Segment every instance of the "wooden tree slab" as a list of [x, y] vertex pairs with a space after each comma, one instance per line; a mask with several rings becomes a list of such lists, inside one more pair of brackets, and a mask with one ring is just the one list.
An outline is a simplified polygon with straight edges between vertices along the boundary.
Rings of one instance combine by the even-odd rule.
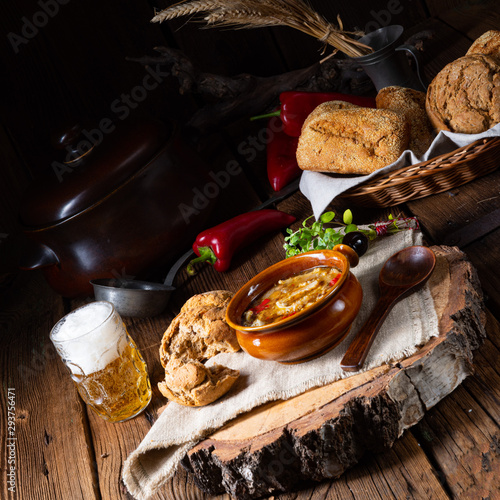
[[229, 423], [193, 448], [181, 462], [201, 489], [211, 494], [228, 493], [238, 499], [254, 498], [295, 489], [304, 480], [321, 480], [340, 476], [344, 471], [358, 462], [365, 452], [381, 452], [392, 446], [405, 430], [418, 422], [429, 409], [454, 390], [473, 370], [473, 351], [479, 347], [485, 338], [485, 316], [481, 288], [475, 270], [465, 255], [456, 247], [434, 246], [437, 262], [430, 284], [439, 320], [439, 335], [431, 340], [414, 355], [395, 364], [383, 366], [307, 392], [289, 400], [275, 402], [261, 406]]

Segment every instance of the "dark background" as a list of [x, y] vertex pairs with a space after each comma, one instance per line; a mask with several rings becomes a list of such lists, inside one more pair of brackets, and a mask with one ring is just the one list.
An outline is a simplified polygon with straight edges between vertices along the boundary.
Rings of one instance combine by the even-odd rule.
[[[308, 66], [321, 58], [321, 45], [312, 38], [286, 27], [249, 30], [204, 29], [194, 22], [189, 23], [183, 18], [160, 25], [150, 23], [155, 8], [161, 8], [173, 2], [142, 0], [128, 1], [68, 0], [19, 0], [3, 3], [0, 19], [1, 42], [0, 47], [2, 98], [0, 104], [0, 146], [1, 156], [0, 179], [0, 235], [3, 239], [16, 230], [19, 199], [27, 184], [47, 168], [53, 155], [51, 137], [69, 124], [82, 121], [92, 128], [105, 118], [117, 119], [122, 99], [143, 82], [146, 72], [142, 65], [128, 59], [155, 54], [154, 47], [161, 45], [180, 49], [203, 71], [231, 76], [241, 73], [268, 76]], [[369, 31], [387, 24], [400, 24], [415, 27], [421, 21], [466, 4], [485, 3], [472, 0], [412, 0], [362, 0], [347, 2], [312, 0], [310, 5], [327, 18], [333, 20], [340, 15], [346, 29], [358, 28]], [[149, 114], [163, 118], [187, 119], [200, 102], [198, 98], [179, 94], [177, 80], [165, 77], [162, 83], [128, 107], [130, 114]]]

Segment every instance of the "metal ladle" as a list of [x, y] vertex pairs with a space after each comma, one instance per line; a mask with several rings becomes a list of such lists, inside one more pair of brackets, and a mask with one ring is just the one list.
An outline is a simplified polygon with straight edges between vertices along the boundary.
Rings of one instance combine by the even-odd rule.
[[191, 248], [178, 259], [169, 271], [163, 284], [129, 279], [111, 278], [96, 279], [89, 282], [93, 285], [94, 291], [95, 299], [108, 301], [112, 303], [119, 314], [125, 317], [150, 317], [159, 314], [164, 310], [168, 303], [172, 293], [175, 289], [173, 282], [177, 273], [184, 263], [195, 254]]
[[379, 279], [380, 296], [373, 311], [350, 344], [340, 364], [344, 371], [357, 371], [361, 369], [371, 346], [383, 322], [394, 305], [400, 300], [410, 295], [424, 285], [434, 270], [436, 259], [434, 252], [426, 246], [412, 246], [399, 251], [387, 260], [380, 272]]

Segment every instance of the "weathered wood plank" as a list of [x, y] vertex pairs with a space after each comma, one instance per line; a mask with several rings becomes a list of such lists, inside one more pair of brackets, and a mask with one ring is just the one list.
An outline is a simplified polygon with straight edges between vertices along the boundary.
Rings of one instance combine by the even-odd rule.
[[215, 496], [211, 496], [198, 489], [190, 476], [181, 468], [165, 486], [162, 490], [158, 492], [152, 500], [231, 500], [231, 497], [227, 494]]
[[436, 476], [436, 471], [430, 463], [428, 458], [411, 432], [406, 432], [400, 439], [396, 441], [391, 451], [374, 457], [380, 468], [380, 472], [386, 480], [389, 488], [396, 498], [448, 499], [448, 495]]
[[[500, 277], [496, 272], [492, 272], [498, 265], [498, 260], [500, 244], [500, 229], [497, 229], [480, 240], [468, 246], [464, 249], [470, 256], [471, 260], [474, 264], [478, 271], [482, 287], [486, 296], [486, 304], [496, 318], [500, 318]], [[496, 336], [496, 339], [491, 339], [498, 345], [500, 345], [500, 338]]]
[[[464, 382], [464, 386], [485, 412], [495, 421], [500, 424], [500, 399], [499, 395], [500, 389], [500, 375], [499, 371], [500, 361], [500, 352], [496, 345], [487, 339], [484, 346], [478, 352], [475, 357], [475, 374]], [[490, 323], [488, 330], [492, 327]]]
[[[463, 242], [470, 242], [465, 233], [462, 243], [456, 233], [463, 232], [466, 226], [474, 226], [475, 222], [488, 216], [500, 208], [500, 168], [494, 172], [455, 189], [442, 193], [417, 200], [408, 202], [407, 205], [410, 209], [420, 220], [425, 230], [434, 242], [441, 244], [456, 245], [463, 248]], [[485, 225], [483, 234], [475, 234], [474, 238], [480, 238], [500, 225], [500, 217], [491, 219], [489, 226]]]
[[439, 18], [459, 32], [469, 37], [471, 41], [482, 35], [486, 31], [492, 29], [498, 30], [500, 26], [500, 6], [497, 1], [486, 0], [476, 2], [472, 2], [454, 1], [454, 8], [442, 9], [439, 13]]
[[[158, 351], [162, 335], [172, 318], [172, 313], [167, 312], [154, 318], [123, 318], [128, 331], [131, 336], [135, 341], [146, 362], [153, 392], [152, 400], [146, 409], [139, 415], [131, 420], [119, 423], [110, 423], [103, 420], [88, 407], [84, 409], [87, 416], [91, 432], [91, 443], [95, 456], [95, 465], [99, 479], [100, 497], [104, 500], [111, 500], [130, 497], [125, 487], [121, 481], [121, 471], [125, 458], [136, 448], [158, 417], [158, 411], [164, 404], [164, 400], [157, 388], [157, 382], [164, 378], [164, 373], [160, 363]], [[71, 308], [74, 309], [87, 301], [78, 301], [74, 300]]]
[[[6, 450], [7, 426], [7, 388], [13, 388], [15, 396], [15, 420], [16, 498], [30, 500], [34, 498], [73, 498], [76, 490], [86, 499], [99, 498], [99, 487], [94, 464], [93, 450], [89, 440], [87, 415], [68, 372], [61, 363], [49, 338], [50, 329], [64, 313], [62, 300], [52, 292], [38, 274], [32, 275], [22, 274], [3, 301], [0, 319], [2, 342], [0, 369], [2, 384], [1, 405], [2, 409], [0, 442], [2, 450]], [[1, 498], [14, 498], [9, 490], [5, 475], [0, 483]], [[2, 474], [7, 472], [6, 453], [1, 453]]]
[[462, 8], [464, 6], [464, 2], [461, 0], [425, 0], [425, 3], [429, 11], [432, 16], [436, 16], [454, 9]]
[[456, 498], [488, 498], [488, 493], [495, 499], [494, 492], [500, 491], [500, 397], [499, 350], [500, 324], [489, 312], [487, 320], [487, 339], [475, 354], [475, 373], [464, 382], [458, 389], [429, 412], [414, 430], [422, 446], [439, 468], [442, 482]]
[[460, 387], [425, 417], [423, 422], [419, 424], [419, 430], [422, 437], [420, 441], [427, 451], [439, 465], [444, 474], [447, 485], [455, 497], [486, 498], [491, 494], [500, 490], [500, 464], [499, 455], [500, 431], [497, 423], [491, 419], [463, 387]]

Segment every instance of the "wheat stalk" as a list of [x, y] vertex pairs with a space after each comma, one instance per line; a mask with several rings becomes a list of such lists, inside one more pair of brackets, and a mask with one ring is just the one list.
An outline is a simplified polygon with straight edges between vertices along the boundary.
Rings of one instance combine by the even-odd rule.
[[155, 12], [155, 16], [153, 17], [152, 22], [161, 22], [183, 16], [195, 14], [199, 12], [206, 12], [220, 7], [220, 0], [196, 0], [190, 1], [184, 0], [167, 8], [159, 12]]
[[358, 57], [370, 53], [372, 49], [353, 38], [363, 33], [344, 31], [342, 23], [338, 16], [337, 20], [338, 26], [330, 23], [316, 12], [303, 0], [184, 0], [159, 12], [153, 17], [152, 22], [161, 22], [184, 16], [200, 15], [206, 23], [208, 27], [223, 26], [241, 29], [275, 26], [287, 26], [293, 28], [313, 37], [325, 44], [334, 47], [335, 51], [339, 51], [351, 57]]

